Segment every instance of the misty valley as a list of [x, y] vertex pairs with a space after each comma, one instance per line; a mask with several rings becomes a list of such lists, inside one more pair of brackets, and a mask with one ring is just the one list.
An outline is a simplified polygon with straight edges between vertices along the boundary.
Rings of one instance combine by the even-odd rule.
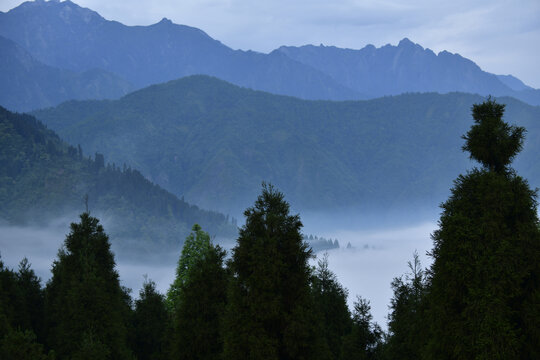
[[281, 46], [267, 53], [232, 49], [201, 30], [165, 19], [149, 26], [128, 26], [68, 1], [27, 1], [0, 15], [0, 359], [305, 359], [344, 360], [367, 359], [540, 359], [540, 225], [537, 205], [540, 182], [540, 92], [514, 76], [492, 74], [458, 53], [435, 52], [404, 37], [397, 45], [367, 46], [357, 50], [323, 45]]

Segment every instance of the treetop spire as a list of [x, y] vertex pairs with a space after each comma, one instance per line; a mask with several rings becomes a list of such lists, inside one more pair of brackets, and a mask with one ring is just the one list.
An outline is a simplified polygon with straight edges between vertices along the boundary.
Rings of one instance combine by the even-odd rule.
[[506, 171], [508, 166], [516, 155], [522, 149], [525, 132], [525, 128], [513, 125], [509, 125], [502, 120], [505, 108], [505, 104], [499, 104], [490, 97], [486, 101], [481, 104], [475, 104], [472, 108], [472, 115], [475, 123], [467, 134], [463, 138], [467, 141], [462, 149], [466, 151], [470, 152], [470, 158], [479, 162], [489, 170], [500, 173]]

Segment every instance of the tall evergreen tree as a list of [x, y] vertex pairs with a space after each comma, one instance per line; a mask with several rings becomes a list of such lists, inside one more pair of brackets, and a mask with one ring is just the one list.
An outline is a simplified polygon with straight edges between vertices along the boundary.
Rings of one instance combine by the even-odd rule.
[[33, 269], [31, 269], [30, 264], [26, 258], [25, 258], [20, 262], [17, 274], [17, 281], [22, 300], [21, 308], [22, 312], [20, 319], [20, 325], [22, 329], [30, 330], [36, 335], [38, 342], [44, 342], [44, 293], [41, 287], [41, 280], [36, 275]]
[[342, 359], [353, 360], [372, 360], [379, 359], [382, 345], [382, 331], [378, 324], [375, 323], [371, 314], [371, 308], [368, 300], [358, 296], [354, 304], [351, 332], [344, 337], [342, 348]]
[[421, 266], [417, 251], [413, 256], [413, 261], [408, 261], [409, 271], [404, 277], [398, 277], [393, 280], [391, 285], [394, 292], [390, 307], [391, 311], [388, 317], [388, 334], [385, 346], [385, 356], [389, 359], [397, 359], [410, 360], [419, 359], [425, 340], [424, 321], [423, 323], [425, 305], [426, 285], [427, 287], [425, 273]]
[[205, 360], [220, 359], [223, 352], [222, 324], [226, 303], [228, 278], [227, 271], [224, 267], [224, 259], [226, 252], [216, 245], [210, 243], [210, 247], [206, 249], [187, 269], [185, 281], [181, 284], [179, 301], [174, 316], [173, 354], [175, 359], [196, 360]]
[[80, 217], [80, 223], [71, 223], [71, 230], [58, 254], [58, 259], [53, 262], [52, 277], [46, 288], [46, 309], [49, 346], [54, 349], [60, 359], [125, 359], [131, 357], [127, 344], [127, 336], [126, 325], [129, 306], [126, 302], [126, 294], [120, 286], [113, 255], [110, 250], [109, 240], [98, 220], [85, 211]]
[[207, 232], [203, 231], [200, 225], [194, 224], [192, 228], [192, 231], [185, 240], [180, 257], [178, 261], [176, 272], [176, 277], [167, 294], [167, 303], [170, 310], [174, 312], [178, 306], [181, 296], [181, 290], [186, 281], [187, 281], [189, 269], [193, 268], [195, 263], [197, 263], [211, 247], [211, 241], [210, 236]]
[[312, 253], [303, 240], [300, 230], [302, 225], [298, 215], [289, 215], [289, 204], [284, 200], [284, 196], [270, 185], [263, 184], [262, 194], [258, 198], [254, 206], [245, 210], [246, 223], [240, 230], [240, 234], [229, 265], [232, 275], [227, 311], [224, 355], [228, 359], [317, 359], [317, 348], [315, 322], [309, 284], [311, 273], [308, 261]]
[[146, 279], [140, 292], [139, 299], [135, 300], [135, 307], [133, 315], [133, 348], [135, 356], [140, 360], [159, 360], [168, 358], [168, 333], [171, 329], [170, 316], [166, 306], [165, 297], [156, 290], [156, 284], [152, 281]]
[[320, 319], [322, 327], [322, 332], [331, 353], [331, 358], [336, 359], [340, 359], [343, 337], [351, 331], [351, 315], [347, 303], [348, 291], [339, 282], [335, 274], [329, 268], [328, 253], [325, 253], [322, 259], [318, 260], [318, 265], [315, 271], [312, 284], [314, 300], [318, 315]]
[[530, 190], [527, 181], [516, 175], [509, 165], [522, 146], [525, 131], [522, 127], [510, 126], [503, 121], [504, 106], [489, 99], [484, 103], [473, 106], [472, 113], [475, 123], [465, 137], [466, 143], [462, 149], [470, 152], [471, 158], [477, 160], [483, 166], [458, 177], [453, 188], [451, 197], [442, 205], [443, 211], [439, 223], [439, 228], [433, 234], [434, 247], [432, 251], [433, 263], [430, 270], [429, 307], [430, 337], [424, 354], [426, 359], [529, 359], [540, 358], [540, 242], [539, 224], [537, 214], [536, 192]]
[[43, 294], [40, 284], [40, 280], [36, 277], [27, 260], [23, 259], [19, 266], [19, 271], [15, 272], [5, 267], [0, 258], [0, 359], [19, 359], [23, 360], [44, 359], [54, 358], [53, 353], [45, 354], [44, 347], [36, 337], [36, 333], [42, 333], [43, 327]]

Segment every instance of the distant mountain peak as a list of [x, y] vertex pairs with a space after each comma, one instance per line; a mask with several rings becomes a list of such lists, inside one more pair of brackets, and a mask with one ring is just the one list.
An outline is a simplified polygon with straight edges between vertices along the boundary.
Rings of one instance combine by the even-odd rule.
[[99, 21], [106, 20], [96, 12], [90, 9], [82, 7], [69, 0], [62, 1], [58, 0], [36, 0], [34, 1], [27, 1], [12, 9], [7, 13], [20, 13], [50, 11], [58, 14], [64, 21], [69, 22], [72, 20], [81, 19], [86, 23], [97, 20]]
[[411, 40], [406, 37], [404, 38], [399, 42], [398, 46], [407, 46], [414, 45], [416, 44], [411, 41]]
[[412, 49], [422, 51], [424, 51], [424, 48], [420, 45], [411, 41], [411, 40], [406, 37], [405, 37], [398, 43], [397, 48], [400, 49]]
[[163, 17], [159, 22], [158, 24], [165, 25], [173, 24], [173, 22], [169, 19], [165, 17]]

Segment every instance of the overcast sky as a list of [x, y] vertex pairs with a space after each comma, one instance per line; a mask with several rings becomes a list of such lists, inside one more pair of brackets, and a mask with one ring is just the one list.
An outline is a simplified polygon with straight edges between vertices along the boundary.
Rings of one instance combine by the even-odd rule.
[[[105, 0], [74, 0], [78, 4], [96, 11], [108, 20], [116, 20], [128, 25], [149, 25], [166, 17], [177, 23], [200, 28], [216, 39], [232, 48], [268, 52], [282, 45], [320, 44], [359, 49], [371, 43], [378, 47], [389, 43], [395, 45], [405, 37], [436, 52], [444, 50], [459, 54], [474, 61], [484, 70], [498, 74], [513, 74], [534, 88], [540, 88], [540, 0], [323, 0]], [[21, 0], [0, 0], [0, 10], [5, 12], [21, 3]]]

